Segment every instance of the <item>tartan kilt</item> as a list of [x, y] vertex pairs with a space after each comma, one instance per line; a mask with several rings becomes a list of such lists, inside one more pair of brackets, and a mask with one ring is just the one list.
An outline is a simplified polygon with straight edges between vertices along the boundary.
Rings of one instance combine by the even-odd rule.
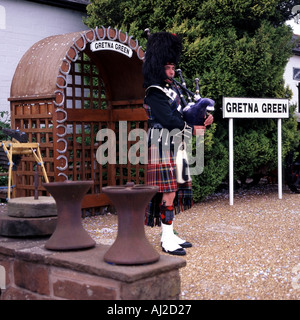
[[183, 184], [177, 183], [176, 176], [176, 163], [173, 151], [167, 151], [160, 157], [159, 149], [154, 145], [152, 145], [148, 150], [148, 158], [147, 181], [147, 185], [154, 185], [160, 187], [157, 193], [150, 201], [145, 213], [145, 225], [153, 227], [154, 226], [161, 226], [160, 208], [163, 193], [172, 192], [177, 192], [174, 201], [174, 206], [175, 214], [177, 214], [192, 207], [192, 186], [190, 181]]
[[151, 145], [148, 151], [147, 181], [147, 184], [157, 186], [159, 187], [158, 193], [176, 192], [178, 188], [177, 184], [176, 169], [176, 164], [173, 150], [160, 150], [156, 145]]

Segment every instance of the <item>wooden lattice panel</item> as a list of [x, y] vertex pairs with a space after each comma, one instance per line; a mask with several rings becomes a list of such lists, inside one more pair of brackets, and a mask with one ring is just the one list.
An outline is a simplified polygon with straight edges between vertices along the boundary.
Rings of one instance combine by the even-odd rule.
[[67, 157], [69, 160], [69, 165], [66, 171], [69, 180], [94, 180], [94, 193], [100, 193], [102, 186], [107, 186], [107, 166], [101, 166], [96, 159], [96, 154], [99, 144], [96, 140], [96, 133], [104, 126], [103, 123], [87, 122], [68, 122], [68, 133], [65, 138], [68, 142], [67, 153]]
[[71, 64], [71, 69], [67, 77], [67, 86], [65, 94], [66, 102], [65, 107], [68, 109], [107, 109], [107, 105], [106, 94], [104, 84], [102, 79], [99, 74], [97, 67], [93, 64], [89, 57], [83, 52], [79, 57], [77, 61]]
[[[36, 102], [31, 101], [17, 102], [13, 102], [11, 115], [13, 127], [13, 129], [18, 129], [28, 134], [28, 142], [37, 142], [40, 144], [40, 148], [45, 167], [50, 182], [54, 180], [53, 145], [53, 133], [52, 114], [53, 106], [51, 101], [47, 100]], [[23, 156], [21, 162], [18, 167], [16, 183], [17, 196], [32, 196], [34, 193], [34, 185], [33, 181], [36, 162], [33, 156]], [[39, 195], [46, 194], [41, 184], [44, 182], [41, 170], [39, 170]]]

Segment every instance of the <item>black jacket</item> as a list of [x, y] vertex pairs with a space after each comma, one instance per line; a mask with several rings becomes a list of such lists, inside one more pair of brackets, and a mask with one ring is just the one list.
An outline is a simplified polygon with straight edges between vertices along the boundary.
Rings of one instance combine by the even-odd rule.
[[[146, 89], [146, 96], [144, 100], [144, 106], [147, 112], [150, 124], [153, 123], [160, 123], [162, 127], [167, 129], [170, 131], [176, 129], [183, 130], [186, 126], [186, 122], [184, 121], [182, 113], [179, 111], [183, 109], [180, 106], [180, 98], [178, 93], [172, 98], [160, 89], [154, 86], [152, 86]], [[160, 87], [165, 90], [173, 89], [177, 93], [172, 86], [166, 84]], [[191, 129], [193, 129], [191, 125]]]

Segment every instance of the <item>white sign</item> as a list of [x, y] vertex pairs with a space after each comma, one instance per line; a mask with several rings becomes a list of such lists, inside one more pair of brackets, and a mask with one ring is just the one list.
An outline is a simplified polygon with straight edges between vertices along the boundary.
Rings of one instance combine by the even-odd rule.
[[277, 118], [277, 138], [278, 150], [277, 154], [278, 160], [278, 195], [279, 199], [282, 199], [282, 118], [289, 118], [289, 108], [288, 99], [255, 98], [223, 97], [223, 118], [229, 118], [229, 195], [230, 205], [233, 205], [234, 189], [234, 154], [233, 121], [234, 118]]
[[289, 108], [288, 99], [257, 98], [224, 97], [223, 100], [223, 118], [277, 118], [277, 119], [289, 117]]
[[96, 51], [109, 50], [123, 54], [129, 57], [130, 58], [132, 57], [133, 51], [132, 49], [125, 45], [115, 41], [106, 40], [102, 40], [100, 41], [95, 41], [90, 44], [90, 47], [91, 51], [95, 52]]

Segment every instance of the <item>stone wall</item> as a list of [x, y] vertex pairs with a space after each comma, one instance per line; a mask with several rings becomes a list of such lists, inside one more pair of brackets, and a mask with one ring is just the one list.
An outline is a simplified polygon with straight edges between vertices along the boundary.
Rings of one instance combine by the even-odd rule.
[[0, 264], [5, 270], [5, 288], [1, 292], [0, 300], [60, 300], [64, 299], [73, 300], [170, 300], [179, 299], [180, 291], [180, 278], [179, 269], [185, 266], [186, 261], [181, 258], [162, 255], [157, 263], [138, 266], [123, 266], [111, 265], [103, 261], [103, 257], [109, 247], [104, 245], [98, 245], [94, 248], [88, 250], [63, 252], [51, 251], [44, 248], [45, 240], [22, 240], [0, 237]]

